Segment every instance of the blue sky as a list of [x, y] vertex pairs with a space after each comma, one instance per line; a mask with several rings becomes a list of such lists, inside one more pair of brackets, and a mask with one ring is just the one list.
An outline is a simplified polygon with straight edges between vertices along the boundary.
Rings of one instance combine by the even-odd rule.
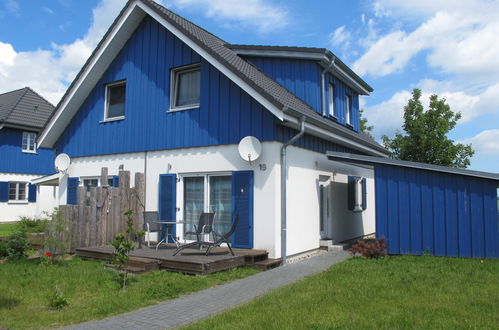
[[[425, 100], [432, 92], [446, 98], [453, 110], [462, 112], [463, 117], [449, 137], [455, 140], [473, 144], [476, 153], [472, 160], [471, 169], [499, 172], [499, 103], [496, 96], [499, 92], [499, 1], [487, 0], [453, 0], [451, 6], [444, 0], [397, 1], [393, 0], [373, 1], [237, 0], [161, 0], [162, 4], [231, 43], [321, 47], [330, 49], [367, 81], [376, 90], [361, 101], [370, 122], [375, 128], [374, 135], [378, 138], [383, 134], [392, 135], [401, 126], [403, 109], [414, 87], [422, 88]], [[29, 85], [55, 104], [123, 6], [126, 0], [0, 0], [0, 93]]]

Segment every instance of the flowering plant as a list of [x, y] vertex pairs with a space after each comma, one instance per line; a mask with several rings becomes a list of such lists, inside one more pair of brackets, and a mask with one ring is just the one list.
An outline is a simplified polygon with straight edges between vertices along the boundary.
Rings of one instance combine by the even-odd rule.
[[53, 256], [52, 255], [50, 252], [46, 252], [44, 255], [44, 256], [49, 258]]

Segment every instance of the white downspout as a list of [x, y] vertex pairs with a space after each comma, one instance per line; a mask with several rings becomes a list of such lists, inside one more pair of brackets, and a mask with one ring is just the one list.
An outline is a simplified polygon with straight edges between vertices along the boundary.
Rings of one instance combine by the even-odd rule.
[[284, 143], [281, 148], [281, 209], [281, 263], [284, 265], [286, 262], [287, 247], [286, 243], [287, 229], [287, 211], [286, 213], [287, 205], [286, 201], [287, 199], [286, 193], [287, 185], [287, 173], [286, 154], [286, 150], [288, 146], [292, 144], [302, 136], [305, 132], [305, 117], [302, 117], [300, 121], [300, 131], [288, 141]]

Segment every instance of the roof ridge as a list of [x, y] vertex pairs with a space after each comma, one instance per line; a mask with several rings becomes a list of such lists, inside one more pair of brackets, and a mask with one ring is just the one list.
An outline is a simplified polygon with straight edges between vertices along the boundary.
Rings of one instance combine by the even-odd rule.
[[30, 87], [27, 86], [13, 90], [2, 93], [0, 93], [0, 97], [1, 96], [12, 93], [20, 91], [24, 89], [28, 88]]
[[25, 87], [27, 88], [41, 99], [44, 101], [53, 108], [55, 109], [55, 106], [49, 101], [44, 97], [30, 87], [29, 86]]
[[15, 103], [13, 105], [11, 108], [7, 113], [3, 119], [3, 121], [6, 121], [10, 117], [14, 110], [26, 94], [28, 92], [29, 88], [30, 87], [26, 87], [22, 88], [15, 91], [21, 91], [22, 89], [26, 89], [25, 90]]

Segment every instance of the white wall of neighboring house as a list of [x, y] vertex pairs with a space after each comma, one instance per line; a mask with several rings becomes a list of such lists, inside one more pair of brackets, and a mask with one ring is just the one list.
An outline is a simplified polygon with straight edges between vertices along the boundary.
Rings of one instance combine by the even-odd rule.
[[[37, 201], [34, 203], [28, 203], [28, 201], [22, 202], [0, 202], [0, 222], [9, 222], [18, 221], [20, 217], [24, 216], [29, 217], [35, 217], [35, 218], [43, 216], [43, 212], [50, 212], [55, 207], [57, 207], [58, 187], [40, 186], [37, 189]], [[26, 182], [28, 183], [32, 180], [41, 176], [39, 175], [7, 173], [0, 173], [0, 181], [9, 181]]]
[[[91, 178], [100, 176], [101, 167], [107, 167], [109, 175], [118, 175], [119, 166], [124, 164], [124, 169], [131, 172], [131, 185], [134, 186], [134, 173], [139, 172], [146, 173], [146, 211], [158, 211], [158, 186], [160, 174], [175, 173], [180, 178], [194, 174], [227, 173], [236, 170], [254, 170], [254, 248], [268, 250], [270, 258], [280, 258], [280, 149], [282, 144], [278, 142], [264, 142], [261, 158], [249, 164], [240, 157], [237, 145], [230, 145], [123, 154], [73, 158], [68, 173], [60, 180], [60, 205], [66, 204], [66, 185], [67, 177]], [[330, 181], [332, 214], [328, 228], [328, 236], [337, 242], [375, 232], [373, 171], [369, 169], [345, 165], [327, 160], [324, 154], [290, 146], [288, 150], [287, 214], [288, 218], [287, 237], [287, 254], [291, 255], [319, 248], [320, 235], [319, 222], [319, 177], [329, 177]], [[362, 212], [356, 213], [347, 210], [347, 175], [356, 175], [368, 178], [368, 209]], [[177, 219], [183, 219], [183, 180], [177, 183]], [[177, 233], [182, 240], [183, 226], [178, 224]]]

